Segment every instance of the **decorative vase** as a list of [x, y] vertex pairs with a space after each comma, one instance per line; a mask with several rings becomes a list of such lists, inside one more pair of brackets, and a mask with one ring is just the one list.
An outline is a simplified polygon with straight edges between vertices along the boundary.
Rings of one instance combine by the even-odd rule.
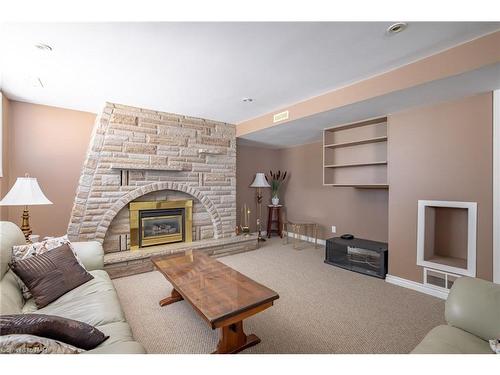
[[279, 203], [279, 197], [277, 196], [273, 196], [271, 202], [272, 200], [272, 204], [275, 206], [277, 206]]

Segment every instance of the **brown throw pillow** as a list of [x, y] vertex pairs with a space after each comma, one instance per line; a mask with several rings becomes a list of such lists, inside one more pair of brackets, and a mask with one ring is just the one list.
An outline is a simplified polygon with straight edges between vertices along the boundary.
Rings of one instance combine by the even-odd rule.
[[[68, 238], [67, 235], [60, 237], [53, 237], [40, 242], [33, 243], [15, 246], [12, 247], [12, 262], [21, 260], [26, 259], [33, 256], [37, 256], [52, 250], [60, 246], [65, 243], [71, 248], [75, 256], [81, 265], [85, 268], [82, 262], [80, 261], [76, 252]], [[23, 296], [25, 300], [32, 298], [32, 296], [25, 284], [18, 278], [18, 281], [22, 289]]]
[[12, 262], [10, 266], [13, 271], [23, 282], [28, 288], [33, 297], [38, 308], [42, 308], [69, 291], [85, 283], [93, 278], [78, 262], [67, 242], [57, 248], [40, 255], [17, 261]]
[[33, 335], [59, 341], [85, 350], [91, 350], [106, 340], [109, 336], [104, 335], [101, 331], [92, 326], [82, 322], [56, 316], [40, 314], [16, 314], [14, 315], [4, 315], [0, 316], [0, 335], [15, 335], [20, 334], [29, 335]]

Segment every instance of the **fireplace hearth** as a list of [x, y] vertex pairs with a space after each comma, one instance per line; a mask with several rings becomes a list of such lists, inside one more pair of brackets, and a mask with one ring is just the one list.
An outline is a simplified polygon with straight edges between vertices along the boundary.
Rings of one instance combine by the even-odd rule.
[[130, 242], [131, 250], [137, 250], [144, 247], [181, 242], [192, 242], [192, 200], [183, 200], [181, 201], [163, 201], [141, 202], [131, 202], [129, 206], [130, 218]]

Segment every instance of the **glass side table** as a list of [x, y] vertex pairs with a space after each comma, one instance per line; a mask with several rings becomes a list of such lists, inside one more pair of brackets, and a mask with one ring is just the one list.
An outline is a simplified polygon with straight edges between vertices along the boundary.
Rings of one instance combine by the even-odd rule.
[[301, 240], [301, 236], [306, 236], [307, 238], [308, 234], [312, 234], [311, 238], [314, 238], [314, 248], [317, 248], [318, 224], [310, 222], [288, 221], [283, 222], [283, 243], [288, 245], [289, 230], [291, 229], [293, 244], [293, 249], [298, 249], [298, 244]]

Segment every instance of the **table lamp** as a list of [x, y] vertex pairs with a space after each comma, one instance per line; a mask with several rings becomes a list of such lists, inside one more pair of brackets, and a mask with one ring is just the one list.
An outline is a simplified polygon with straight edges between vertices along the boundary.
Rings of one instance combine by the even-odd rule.
[[258, 215], [257, 221], [258, 237], [258, 241], [266, 241], [261, 235], [261, 229], [262, 199], [262, 193], [261, 188], [269, 188], [270, 186], [267, 181], [264, 173], [258, 172], [255, 176], [254, 180], [250, 186], [250, 187], [257, 188], [257, 193]]
[[30, 242], [29, 237], [32, 233], [29, 222], [29, 216], [28, 205], [45, 205], [52, 204], [52, 201], [48, 200], [41, 190], [36, 178], [30, 177], [27, 175], [24, 177], [18, 177], [14, 185], [6, 195], [0, 202], [0, 206], [25, 206], [23, 212], [21, 229], [25, 236], [27, 242]]

